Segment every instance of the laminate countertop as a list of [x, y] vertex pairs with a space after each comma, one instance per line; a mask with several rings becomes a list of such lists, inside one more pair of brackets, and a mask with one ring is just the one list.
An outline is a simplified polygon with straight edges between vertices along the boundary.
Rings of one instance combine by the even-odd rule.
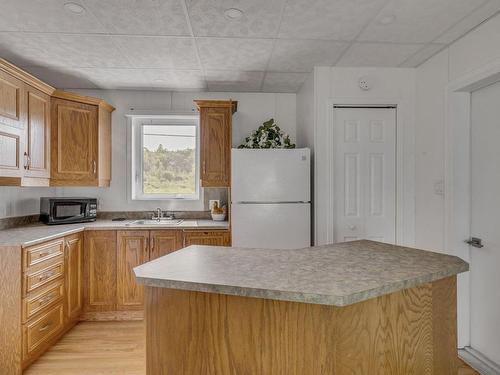
[[178, 225], [157, 225], [159, 224], [146, 225], [134, 224], [134, 220], [117, 221], [105, 220], [96, 220], [98, 221], [85, 223], [60, 225], [46, 225], [41, 223], [19, 227], [8, 229], [0, 230], [0, 246], [22, 246], [24, 247], [33, 245], [53, 239], [87, 230], [150, 230], [155, 229], [159, 230], [166, 229], [205, 229], [209, 230], [220, 229], [229, 229], [229, 223], [225, 221], [199, 220], [184, 220]]
[[289, 301], [338, 306], [344, 306], [452, 276], [468, 270], [469, 264], [457, 257], [421, 250], [364, 240], [293, 250], [271, 250], [202, 246], [194, 245], [134, 268], [137, 281], [148, 286]]

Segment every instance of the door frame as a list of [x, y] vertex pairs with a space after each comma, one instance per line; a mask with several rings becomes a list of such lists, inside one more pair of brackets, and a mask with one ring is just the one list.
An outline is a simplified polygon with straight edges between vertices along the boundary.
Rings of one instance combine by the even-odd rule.
[[328, 115], [327, 139], [333, 143], [328, 147], [328, 192], [328, 218], [329, 238], [334, 242], [335, 209], [334, 204], [334, 173], [332, 173], [334, 164], [334, 149], [333, 144], [335, 106], [366, 107], [394, 107], [396, 112], [396, 221], [396, 245], [414, 246], [415, 240], [415, 205], [414, 182], [415, 173], [414, 152], [415, 148], [414, 139], [414, 129], [411, 119], [411, 105], [401, 98], [351, 98], [333, 97], [328, 100]]
[[[468, 262], [470, 261], [470, 246], [464, 242], [470, 235], [471, 209], [471, 188], [470, 184], [471, 172], [471, 98], [472, 92], [500, 81], [500, 58], [486, 65], [481, 68], [465, 74], [448, 83], [445, 90], [445, 165], [444, 188], [445, 192], [444, 245], [444, 250], [449, 254], [457, 256]], [[457, 286], [457, 300], [458, 348], [470, 347], [470, 277], [468, 273], [458, 275]]]

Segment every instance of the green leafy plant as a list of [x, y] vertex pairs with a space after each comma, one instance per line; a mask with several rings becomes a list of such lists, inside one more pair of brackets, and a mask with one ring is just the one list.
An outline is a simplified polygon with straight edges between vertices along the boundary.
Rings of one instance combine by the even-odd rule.
[[260, 149], [279, 148], [292, 149], [296, 147], [296, 144], [291, 143], [289, 135], [285, 134], [272, 118], [265, 122], [247, 138], [246, 136], [245, 142], [238, 147], [241, 149], [247, 148], [248, 149]]

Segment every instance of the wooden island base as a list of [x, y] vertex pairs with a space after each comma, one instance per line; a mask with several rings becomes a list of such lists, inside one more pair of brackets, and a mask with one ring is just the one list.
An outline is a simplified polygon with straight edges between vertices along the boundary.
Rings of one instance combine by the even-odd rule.
[[154, 287], [146, 287], [146, 331], [147, 375], [380, 375], [445, 375], [457, 374], [456, 296], [456, 276], [344, 307], [340, 307], [177, 290]]

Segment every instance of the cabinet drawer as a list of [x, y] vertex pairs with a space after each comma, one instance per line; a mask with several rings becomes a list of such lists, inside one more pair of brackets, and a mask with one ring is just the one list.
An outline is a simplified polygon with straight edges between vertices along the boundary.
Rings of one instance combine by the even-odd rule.
[[38, 292], [34, 292], [30, 294], [27, 298], [23, 299], [23, 322], [25, 322], [44, 309], [48, 306], [52, 305], [53, 303], [62, 299], [64, 294], [64, 285], [62, 279], [59, 279], [52, 283], [42, 290]]
[[48, 342], [62, 330], [64, 318], [63, 311], [63, 304], [59, 303], [47, 312], [39, 317], [30, 321], [23, 326], [23, 358], [26, 359], [35, 352], [40, 349], [45, 348], [47, 342]]
[[24, 270], [27, 270], [33, 266], [41, 263], [47, 260], [54, 258], [58, 256], [62, 256], [64, 251], [64, 239], [59, 239], [57, 240], [42, 244], [29, 247], [23, 250], [24, 266]]
[[64, 260], [62, 256], [49, 265], [43, 268], [37, 270], [31, 271], [25, 274], [23, 280], [24, 284], [23, 289], [24, 295], [42, 286], [47, 284], [56, 279], [63, 276], [64, 270]]

